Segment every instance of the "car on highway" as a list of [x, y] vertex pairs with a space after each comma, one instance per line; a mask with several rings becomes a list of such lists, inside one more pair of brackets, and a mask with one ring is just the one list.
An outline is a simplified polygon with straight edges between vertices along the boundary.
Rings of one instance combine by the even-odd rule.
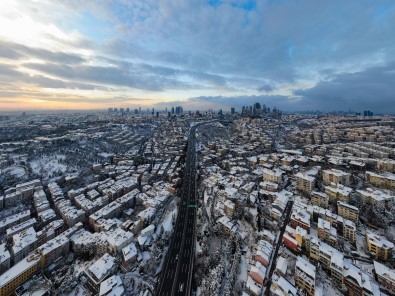
[[182, 282], [179, 287], [179, 292], [183, 292], [184, 288], [184, 284]]

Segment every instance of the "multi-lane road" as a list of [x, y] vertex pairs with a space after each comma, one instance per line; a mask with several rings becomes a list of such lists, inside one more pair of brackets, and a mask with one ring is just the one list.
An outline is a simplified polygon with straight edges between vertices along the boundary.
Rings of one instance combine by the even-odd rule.
[[195, 232], [196, 210], [196, 137], [195, 133], [198, 125], [196, 125], [191, 128], [188, 140], [188, 144], [183, 182], [181, 193], [181, 200], [178, 214], [171, 242], [169, 248], [156, 289], [156, 295], [161, 296], [186, 295], [190, 295], [192, 287], [193, 264], [195, 248]]

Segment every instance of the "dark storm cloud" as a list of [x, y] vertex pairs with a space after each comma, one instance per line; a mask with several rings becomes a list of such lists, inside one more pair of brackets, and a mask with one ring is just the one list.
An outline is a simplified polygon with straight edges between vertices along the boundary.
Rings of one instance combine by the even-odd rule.
[[334, 110], [342, 110], [350, 108], [357, 111], [365, 110], [369, 109], [378, 112], [389, 113], [395, 113], [395, 89], [394, 85], [395, 79], [395, 62], [386, 66], [369, 68], [361, 72], [337, 75], [333, 80], [318, 83], [315, 87], [305, 90], [296, 91], [294, 95], [302, 96], [302, 105], [305, 109], [316, 110], [320, 109], [329, 111]]
[[[395, 18], [386, 17], [385, 22], [379, 13], [380, 9], [387, 9], [390, 16], [394, 14], [391, 1], [385, 1], [379, 5], [373, 2], [347, 1], [327, 1], [318, 5], [313, 1], [259, 1], [243, 10], [245, 0], [236, 5], [231, 1], [221, 1], [221, 5], [214, 7], [200, 1], [145, 1], [150, 10], [144, 12], [144, 17], [138, 18], [141, 8], [131, 8], [124, 13], [113, 16], [130, 30], [124, 31], [134, 40], [128, 45], [133, 49], [130, 56], [137, 52], [139, 57], [144, 54], [146, 48], [147, 58], [161, 62], [171, 63], [183, 67], [192, 67], [219, 75], [238, 75], [246, 77], [273, 80], [277, 82], [293, 82], [297, 79], [302, 79], [312, 71], [318, 73], [324, 68], [336, 68], [345, 63], [359, 60], [359, 64], [368, 63], [369, 55], [380, 51], [384, 60], [394, 45], [392, 37]], [[149, 42], [141, 35], [149, 34]], [[198, 17], [189, 17], [190, 10]]]

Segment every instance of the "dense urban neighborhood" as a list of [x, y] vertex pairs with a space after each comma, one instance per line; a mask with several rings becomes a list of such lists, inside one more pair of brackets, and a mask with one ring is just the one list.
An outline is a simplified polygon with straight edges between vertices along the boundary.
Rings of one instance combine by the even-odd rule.
[[256, 103], [238, 110], [184, 111], [181, 106], [159, 111], [123, 108], [111, 108], [106, 111], [4, 113], [0, 118], [0, 296], [83, 295], [117, 296], [224, 295], [260, 296], [395, 295], [395, 262], [394, 255], [395, 233], [395, 116], [374, 116], [370, 111], [354, 114], [290, 114]]

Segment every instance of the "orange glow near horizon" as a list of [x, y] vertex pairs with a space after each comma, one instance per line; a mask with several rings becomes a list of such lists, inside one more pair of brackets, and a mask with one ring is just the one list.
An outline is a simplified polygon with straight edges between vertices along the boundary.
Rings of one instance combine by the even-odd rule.
[[112, 102], [111, 98], [108, 99], [108, 102], [104, 102], [100, 103], [96, 102], [94, 98], [92, 98], [92, 103], [86, 102], [81, 102], [77, 100], [73, 102], [64, 102], [52, 101], [28, 98], [0, 98], [0, 110], [6, 111], [19, 110], [54, 110], [58, 109], [71, 110], [94, 110], [111, 108], [116, 107], [133, 108], [141, 106], [142, 107], [149, 107], [153, 105], [158, 103], [168, 101], [161, 99], [134, 100], [119, 102]]

